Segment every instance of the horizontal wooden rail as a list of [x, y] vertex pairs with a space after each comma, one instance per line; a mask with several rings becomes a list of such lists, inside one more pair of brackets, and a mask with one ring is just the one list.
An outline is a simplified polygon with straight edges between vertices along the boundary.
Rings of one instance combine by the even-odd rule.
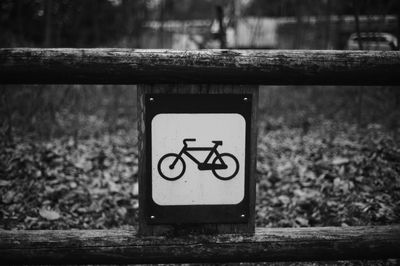
[[154, 83], [190, 83], [290, 85], [301, 84], [313, 85], [400, 85], [400, 51], [328, 51], [288, 50], [211, 50], [189, 51], [163, 50], [107, 49], [49, 49], [13, 48], [0, 50], [0, 83], [29, 84], [74, 84], [131, 84]]
[[257, 228], [255, 235], [219, 235], [175, 237], [137, 237], [135, 231], [115, 230], [17, 231], [0, 231], [0, 264], [66, 264], [151, 263], [206, 262], [273, 261], [289, 261], [360, 259], [375, 259], [400, 258], [400, 225], [375, 227], [330, 227], [308, 228], [289, 228], [271, 229]]

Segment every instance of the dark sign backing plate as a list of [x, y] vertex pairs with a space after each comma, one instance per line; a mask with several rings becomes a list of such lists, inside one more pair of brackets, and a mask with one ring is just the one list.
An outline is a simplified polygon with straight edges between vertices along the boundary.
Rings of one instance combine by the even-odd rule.
[[[145, 99], [145, 126], [147, 134], [146, 141], [147, 150], [146, 151], [146, 184], [144, 213], [148, 224], [174, 224], [197, 223], [247, 223], [249, 215], [249, 175], [250, 141], [252, 98], [252, 94], [228, 94], [206, 95], [180, 94], [146, 94]], [[153, 118], [160, 114], [239, 114], [245, 119], [245, 144], [244, 167], [244, 195], [242, 200], [236, 204], [213, 204], [191, 205], [158, 205], [153, 198], [152, 169], [158, 166], [152, 164], [152, 145], [154, 145], [152, 138], [152, 124]], [[185, 159], [187, 165], [194, 162]], [[179, 152], [179, 148], [173, 152]]]

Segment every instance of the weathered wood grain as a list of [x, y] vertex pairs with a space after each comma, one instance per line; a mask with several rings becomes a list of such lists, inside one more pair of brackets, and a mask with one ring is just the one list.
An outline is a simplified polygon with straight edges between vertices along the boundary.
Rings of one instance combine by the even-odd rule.
[[270, 50], [211, 50], [189, 51], [163, 50], [107, 49], [56, 49], [8, 48], [0, 50], [0, 83], [18, 83], [22, 84], [49, 83], [60, 84], [64, 83], [101, 84], [140, 84], [173, 83], [242, 84], [288, 85], [295, 84], [318, 85], [400, 85], [400, 51], [346, 51]]
[[270, 261], [338, 260], [343, 259], [375, 259], [400, 258], [400, 225], [374, 227], [330, 227], [308, 228], [279, 228], [273, 229], [257, 228], [255, 235], [230, 235], [171, 237], [137, 237], [135, 231], [119, 230], [113, 230], [17, 231], [0, 231], [0, 264], [91, 264], [146, 263], [209, 262]]

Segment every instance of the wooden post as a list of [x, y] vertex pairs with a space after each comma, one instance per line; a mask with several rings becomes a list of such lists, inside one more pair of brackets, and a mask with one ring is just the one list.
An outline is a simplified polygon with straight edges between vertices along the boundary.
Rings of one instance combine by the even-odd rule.
[[[257, 128], [256, 123], [257, 119], [258, 95], [258, 86], [250, 85], [216, 85], [194, 84], [180, 84], [170, 85], [163, 84], [145, 85], [143, 84], [138, 86], [138, 127], [139, 135], [138, 146], [140, 158], [139, 165], [139, 233], [142, 235], [172, 235], [199, 234], [249, 233], [254, 233], [255, 223], [254, 224], [255, 210], [255, 179], [256, 157], [256, 148]], [[177, 224], [149, 224], [146, 218], [149, 214], [145, 207], [146, 197], [146, 193], [149, 193], [148, 183], [145, 179], [150, 178], [150, 174], [146, 168], [146, 155], [149, 151], [146, 145], [148, 135], [147, 133], [149, 129], [145, 127], [146, 113], [145, 97], [149, 94], [163, 95], [167, 94], [180, 95], [234, 95], [247, 94], [252, 96], [250, 149], [249, 178], [248, 194], [249, 196], [248, 211], [249, 216], [246, 223], [225, 223], [221, 224], [217, 223]]]

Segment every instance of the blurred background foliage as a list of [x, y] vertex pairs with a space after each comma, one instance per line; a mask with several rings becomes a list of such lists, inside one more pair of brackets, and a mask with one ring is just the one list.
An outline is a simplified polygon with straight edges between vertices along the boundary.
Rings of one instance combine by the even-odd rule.
[[[399, 35], [399, 3], [395, 0], [342, 1], [296, 0], [216, 0], [168, 0], [133, 1], [127, 0], [90, 0], [84, 1], [62, 0], [2, 0], [0, 4], [0, 47], [106, 47], [195, 49], [224, 47], [242, 49], [346, 49], [346, 43], [350, 35], [358, 31], [367, 32], [387, 32], [395, 36]], [[107, 130], [134, 129], [136, 113], [135, 86], [95, 85], [91, 86], [73, 85], [37, 86], [2, 86], [0, 92], [0, 134], [11, 140], [15, 134], [45, 138], [63, 135], [88, 136]], [[261, 89], [260, 109], [267, 115], [290, 126], [297, 126], [326, 118], [355, 123], [362, 127], [372, 123], [379, 123], [396, 135], [398, 130], [400, 96], [398, 88], [392, 87], [272, 87]], [[221, 7], [222, 14], [217, 13], [217, 7]], [[223, 16], [221, 21], [218, 16]]]
[[[204, 30], [212, 31], [209, 27], [217, 17], [216, 6], [222, 7], [226, 23], [225, 28], [251, 17], [262, 18], [294, 18], [301, 26], [299, 30], [307, 35], [306, 22], [316, 18], [323, 30], [329, 30], [337, 21], [352, 26], [351, 31], [355, 32], [354, 22], [350, 21], [347, 17], [356, 15], [360, 16], [360, 24], [365, 17], [368, 31], [377, 30], [399, 34], [397, 24], [387, 27], [385, 19], [399, 15], [399, 5], [397, 0], [336, 1], [330, 0], [217, 0], [204, 0], [200, 1], [192, 0], [139, 0], [135, 1], [127, 0], [88, 0], [84, 1], [62, 0], [3, 0], [0, 4], [0, 47], [30, 46], [39, 47], [97, 47], [101, 46], [114, 47], [147, 48], [150, 44], [143, 41], [148, 30], [155, 27], [151, 22], [159, 22], [165, 24], [158, 27], [158, 35], [162, 35], [163, 31], [170, 31], [168, 22], [177, 21], [190, 23], [196, 21], [202, 20], [206, 26]], [[265, 34], [266, 28], [263, 32], [254, 32], [259, 35]], [[187, 31], [197, 31], [193, 28], [188, 27]]]

